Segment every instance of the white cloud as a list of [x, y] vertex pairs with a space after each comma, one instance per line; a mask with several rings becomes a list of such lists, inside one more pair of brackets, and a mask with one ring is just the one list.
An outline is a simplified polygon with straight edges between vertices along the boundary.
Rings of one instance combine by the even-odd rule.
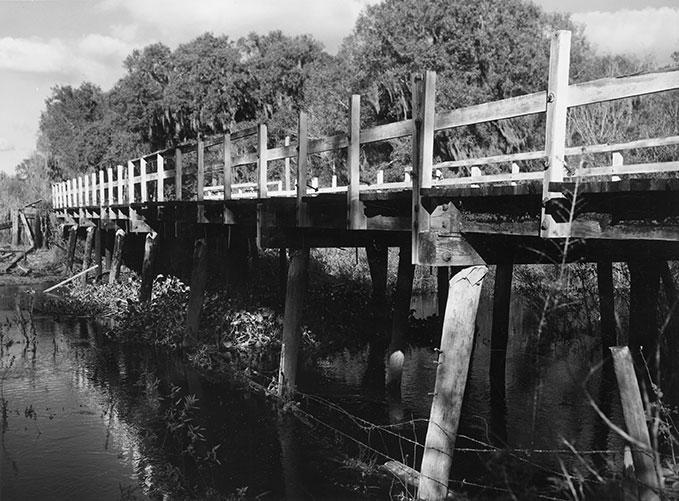
[[380, 0], [289, 0], [285, 2], [278, 0], [252, 0], [245, 2], [241, 0], [194, 0], [190, 6], [185, 2], [161, 0], [106, 0], [103, 5], [108, 9], [119, 8], [128, 12], [139, 24], [151, 27], [158, 31], [164, 43], [171, 45], [187, 41], [207, 31], [227, 35], [234, 39], [253, 31], [261, 33], [279, 29], [290, 35], [309, 33], [325, 44], [327, 50], [332, 52], [336, 51], [343, 38], [351, 32], [360, 11], [370, 4], [376, 3]]
[[97, 34], [89, 34], [75, 40], [0, 37], [0, 70], [30, 73], [40, 73], [54, 75], [56, 80], [71, 83], [78, 83], [84, 79], [106, 87], [112, 85], [122, 74], [122, 61], [131, 52], [135, 45], [114, 37]]
[[679, 33], [676, 28], [679, 24], [679, 8], [662, 7], [664, 8], [648, 8], [636, 10], [622, 10], [615, 12], [589, 12], [573, 14], [573, 20], [585, 25], [585, 33], [588, 38], [602, 53], [621, 54], [631, 54], [639, 56], [653, 56], [659, 64], [669, 63], [671, 52], [679, 50]]
[[0, 137], [0, 152], [11, 151], [15, 149], [15, 146], [8, 140], [6, 138]]

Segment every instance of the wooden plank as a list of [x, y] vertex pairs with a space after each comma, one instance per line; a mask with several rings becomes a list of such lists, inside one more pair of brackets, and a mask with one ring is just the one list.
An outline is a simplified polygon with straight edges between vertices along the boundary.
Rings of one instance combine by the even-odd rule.
[[183, 173], [182, 152], [181, 148], [176, 148], [175, 151], [175, 199], [181, 202], [183, 194], [182, 192], [183, 186]]
[[89, 207], [90, 203], [90, 192], [89, 179], [89, 175], [85, 175], [83, 180], [84, 198], [84, 205]]
[[289, 136], [285, 136], [288, 138], [288, 142], [284, 146], [273, 148], [267, 150], [267, 157], [269, 161], [280, 160], [284, 159], [289, 161], [290, 158], [296, 157], [297, 151], [297, 145], [290, 145]]
[[268, 168], [267, 147], [268, 136], [267, 127], [264, 123], [258, 126], [258, 138], [257, 136], [258, 154], [257, 168], [258, 196], [260, 198], [267, 198], [268, 189], [267, 188], [267, 172]]
[[98, 266], [94, 266], [90, 267], [81, 271], [74, 275], [60, 282], [59, 283], [44, 290], [41, 292], [44, 294], [51, 292], [77, 279], [83, 275], [88, 273], [94, 270]]
[[81, 208], [84, 204], [83, 176], [79, 176], [77, 179], [77, 206]]
[[113, 167], [107, 167], [107, 183], [108, 197], [107, 201], [109, 206], [115, 204], [114, 193], [114, 187], [115, 185], [113, 177]]
[[453, 187], [458, 186], [487, 184], [494, 183], [506, 183], [524, 181], [542, 180], [544, 177], [544, 172], [520, 172], [515, 174], [511, 173], [488, 175], [484, 175], [476, 177], [466, 176], [468, 177], [450, 178], [445, 178], [436, 182], [433, 186], [437, 187], [444, 187], [448, 186]]
[[124, 167], [118, 163], [117, 168], [117, 203], [123, 205], [125, 201], [124, 193], [126, 185], [124, 175]]
[[28, 247], [35, 248], [35, 237], [32, 229], [27, 219], [23, 210], [19, 210], [18, 213], [23, 229], [23, 235], [27, 241], [24, 245], [28, 244]]
[[[291, 166], [290, 157], [285, 156], [284, 165], [284, 170], [285, 190], [287, 191], [291, 190]], [[286, 136], [284, 142], [286, 148], [290, 148], [290, 136]], [[296, 146], [293, 152], [290, 156], [296, 154]]]
[[668, 136], [670, 137], [645, 139], [615, 144], [590, 145], [579, 147], [572, 147], [566, 148], [566, 156], [573, 156], [587, 154], [615, 152], [620, 151], [666, 146], [679, 145], [679, 136]]
[[406, 120], [380, 125], [364, 130], [360, 132], [360, 143], [365, 144], [408, 136], [412, 135], [413, 127], [411, 118]]
[[645, 501], [654, 501], [660, 499], [658, 495], [660, 484], [654, 458], [654, 454], [651, 444], [644, 408], [633, 362], [629, 347], [611, 347], [614, 365], [625, 423], [628, 433], [636, 442], [633, 446], [632, 452], [639, 491], [639, 499]]
[[231, 135], [227, 132], [224, 136], [223, 153], [223, 159], [224, 163], [223, 170], [223, 176], [224, 180], [223, 189], [223, 196], [224, 200], [228, 200], [232, 198], [232, 150]]
[[164, 201], [164, 186], [165, 172], [164, 157], [159, 153], [156, 158], [157, 170], [157, 186], [156, 201], [160, 202]]
[[528, 152], [475, 158], [471, 158], [452, 161], [441, 162], [433, 165], [433, 168], [438, 169], [451, 169], [463, 167], [486, 165], [498, 163], [523, 161], [541, 159], [546, 157], [545, 151], [534, 151], [532, 152]]
[[91, 202], [93, 206], [99, 206], [100, 204], [97, 199], [98, 190], [97, 187], [97, 176], [96, 172], [92, 172], [91, 175], [91, 191], [92, 189], [91, 198]]
[[128, 174], [127, 179], [128, 183], [128, 187], [127, 192], [128, 192], [127, 201], [129, 205], [135, 203], [135, 188], [134, 190], [135, 183], [134, 168], [134, 164], [132, 161], [128, 161], [127, 166]]
[[563, 180], [565, 165], [565, 149], [567, 118], [568, 90], [570, 59], [570, 50], [571, 32], [562, 29], [553, 35], [550, 52], [549, 81], [547, 99], [545, 149], [546, 157], [546, 169], [543, 182], [543, 204], [541, 219], [541, 237], [546, 238], [564, 237], [563, 232], [567, 230], [566, 226], [555, 221], [545, 208], [549, 201], [564, 197], [560, 192], [551, 192], [548, 185], [552, 182], [559, 182]]
[[99, 206], [103, 206], [107, 204], [107, 201], [105, 195], [105, 175], [103, 170], [99, 170]]
[[486, 266], [473, 266], [457, 272], [450, 281], [448, 299], [443, 326], [433, 399], [422, 462], [417, 499], [440, 500], [445, 498], [459, 422], [474, 341], [474, 334], [476, 317], [482, 285], [487, 272]]
[[304, 201], [307, 191], [307, 173], [308, 151], [308, 131], [307, 116], [306, 112], [301, 111], [299, 115], [298, 132], [298, 147], [297, 170], [296, 210], [296, 223], [298, 227], [305, 226], [307, 222], [306, 204]]
[[491, 121], [523, 116], [545, 112], [546, 106], [547, 92], [543, 91], [536, 93], [514, 97], [498, 101], [476, 105], [437, 114], [434, 127], [436, 131], [446, 129]]
[[668, 71], [670, 72], [653, 73], [624, 77], [606, 78], [570, 86], [568, 93], [568, 106], [573, 107], [642, 95], [666, 91], [679, 88], [679, 71]]
[[258, 160], [258, 155], [255, 151], [254, 153], [250, 153], [241, 155], [234, 158], [232, 164], [234, 167], [243, 165], [256, 164]]
[[204, 147], [204, 143], [202, 139], [199, 138], [197, 148], [197, 163], [196, 186], [196, 197], [197, 201], [203, 201], [204, 197], [205, 177]]
[[308, 148], [309, 154], [314, 154], [346, 148], [348, 146], [349, 142], [346, 134], [341, 134], [333, 136], [324, 137], [317, 139], [310, 139]]
[[233, 141], [245, 138], [251, 136], [255, 135], [259, 132], [257, 126], [253, 126], [238, 131], [234, 131], [230, 132], [231, 139]]
[[665, 172], [674, 172], [679, 171], [679, 162], [659, 162], [655, 163], [632, 164], [613, 166], [597, 167], [578, 169], [575, 175], [563, 180], [567, 182], [573, 181], [577, 178], [584, 178], [598, 176], [605, 176], [654, 173]]
[[363, 211], [363, 207], [359, 199], [360, 177], [360, 95], [352, 95], [350, 100], [349, 121], [349, 138], [347, 156], [347, 168], [349, 176], [349, 185], [347, 191], [347, 199], [348, 229], [362, 229], [365, 225], [365, 219]]
[[20, 223], [19, 209], [14, 208], [10, 210], [11, 226], [11, 245], [18, 248], [20, 239], [20, 231], [19, 227]]

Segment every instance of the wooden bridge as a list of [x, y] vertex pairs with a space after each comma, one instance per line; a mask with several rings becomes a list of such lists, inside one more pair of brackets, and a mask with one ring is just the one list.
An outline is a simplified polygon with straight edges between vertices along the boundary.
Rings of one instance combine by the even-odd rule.
[[[421, 498], [438, 499], [445, 491], [473, 339], [475, 313], [487, 264], [497, 264], [491, 378], [496, 390], [504, 394], [504, 371], [512, 264], [582, 260], [598, 262], [604, 346], [617, 344], [612, 305], [611, 262], [626, 261], [641, 273], [633, 273], [632, 300], [644, 305], [632, 314], [629, 345], [647, 347], [655, 343], [649, 321], [653, 306], [645, 297], [663, 270], [653, 264], [679, 258], [679, 161], [625, 165], [624, 152], [679, 145], [677, 131], [667, 131], [667, 137], [643, 138], [620, 144], [600, 144], [566, 147], [568, 110], [608, 101], [679, 89], [679, 70], [569, 84], [570, 32], [557, 32], [552, 41], [548, 87], [545, 91], [453, 110], [435, 109], [436, 74], [430, 72], [412, 78], [412, 119], [360, 129], [360, 96], [351, 96], [346, 135], [309, 139], [306, 113], [300, 113], [296, 140], [271, 148], [266, 125], [231, 132], [215, 141], [204, 141], [150, 154], [110, 169], [53, 185], [53, 212], [71, 232], [71, 247], [75, 245], [77, 228], [87, 234], [84, 269], [90, 267], [92, 246], [98, 250], [94, 257], [100, 264], [105, 233], [117, 231], [110, 276], [115, 280], [124, 233], [147, 233], [143, 272], [142, 297], [150, 297], [156, 241], [175, 236], [196, 236], [187, 333], [189, 342], [197, 331], [206, 276], [207, 234], [229, 235], [228, 246], [236, 245], [238, 239], [255, 238], [261, 248], [290, 249], [280, 380], [281, 390], [294, 387], [302, 303], [309, 247], [367, 247], [374, 281], [386, 283], [386, 248], [402, 248], [394, 314], [408, 310], [414, 264], [438, 267], [442, 294], [456, 299], [447, 302], [433, 407], [422, 470]], [[545, 115], [545, 150], [434, 163], [434, 135], [440, 131], [537, 114]], [[412, 143], [412, 171], [396, 183], [361, 178], [361, 146], [408, 137]], [[323, 186], [309, 176], [309, 164], [314, 155], [346, 153], [347, 186], [337, 186], [336, 177]], [[402, 366], [403, 328], [394, 322], [387, 378], [398, 383]], [[234, 184], [235, 173], [248, 169], [254, 173], [254, 182]], [[448, 284], [450, 267], [456, 268]], [[525, 169], [538, 163], [540, 170]]]

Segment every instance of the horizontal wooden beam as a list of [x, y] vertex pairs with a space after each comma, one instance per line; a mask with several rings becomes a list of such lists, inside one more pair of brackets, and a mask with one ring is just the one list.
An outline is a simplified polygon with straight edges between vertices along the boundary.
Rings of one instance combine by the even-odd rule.
[[568, 106], [573, 107], [619, 99], [660, 92], [679, 88], [679, 71], [669, 71], [671, 72], [653, 73], [626, 77], [606, 78], [569, 86]]

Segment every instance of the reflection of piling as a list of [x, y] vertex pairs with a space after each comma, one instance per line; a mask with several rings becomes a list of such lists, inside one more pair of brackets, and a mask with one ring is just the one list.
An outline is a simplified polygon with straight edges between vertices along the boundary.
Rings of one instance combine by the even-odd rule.
[[459, 270], [450, 281], [448, 300], [444, 319], [434, 394], [421, 469], [421, 475], [417, 499], [445, 499], [455, 442], [474, 341], [475, 322], [482, 285], [488, 269], [484, 266], [474, 266]]
[[491, 427], [494, 435], [501, 443], [505, 444], [507, 439], [506, 420], [506, 361], [509, 331], [509, 324], [513, 267], [512, 263], [503, 263], [496, 266], [494, 290], [491, 338], [490, 371]]
[[295, 388], [296, 377], [299, 347], [301, 343], [301, 325], [304, 295], [307, 284], [307, 279], [309, 256], [309, 248], [291, 250], [290, 262], [289, 266], [284, 314], [284, 321], [278, 385], [280, 394], [284, 396]]
[[409, 245], [400, 247], [397, 281], [393, 301], [391, 339], [389, 347], [386, 381], [387, 388], [394, 393], [400, 391], [404, 360], [405, 341], [407, 332], [414, 273], [414, 267], [411, 263], [411, 249]]

